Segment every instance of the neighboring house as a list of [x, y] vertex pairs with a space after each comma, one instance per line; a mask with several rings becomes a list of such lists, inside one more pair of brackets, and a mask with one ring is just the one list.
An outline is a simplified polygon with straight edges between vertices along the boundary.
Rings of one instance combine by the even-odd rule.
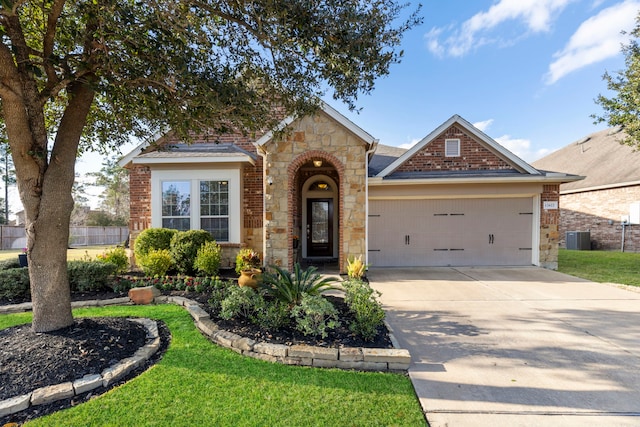
[[[624, 230], [624, 251], [640, 251], [640, 159], [640, 153], [629, 146], [619, 143], [625, 135], [620, 128], [612, 128], [594, 133], [576, 142], [570, 144], [533, 163], [536, 168], [546, 170], [560, 170], [570, 173], [585, 176], [584, 180], [562, 184], [560, 201], [561, 207], [561, 236], [563, 245], [567, 231], [589, 231], [593, 248], [609, 250], [621, 250]], [[623, 224], [627, 220], [631, 220], [632, 224]]]
[[543, 173], [521, 160], [459, 116], [453, 116], [408, 151], [385, 146], [328, 105], [312, 117], [286, 119], [281, 125], [289, 127], [289, 132], [279, 140], [269, 133], [253, 139], [239, 135], [224, 135], [198, 139], [189, 146], [166, 135], [152, 146], [141, 145], [123, 158], [119, 164], [130, 169], [131, 214], [130, 227], [132, 240], [146, 227], [165, 227], [209, 230], [226, 251], [228, 263], [239, 247], [248, 246], [263, 253], [264, 263], [291, 267], [297, 261], [336, 260], [343, 271], [350, 256], [361, 256], [374, 266], [537, 265], [557, 268], [559, 184], [580, 178], [557, 173]]

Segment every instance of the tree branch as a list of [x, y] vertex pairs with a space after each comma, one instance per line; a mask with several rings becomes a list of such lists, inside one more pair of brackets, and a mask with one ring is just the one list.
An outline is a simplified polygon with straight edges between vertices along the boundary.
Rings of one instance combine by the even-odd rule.
[[62, 12], [66, 0], [55, 0], [47, 19], [47, 26], [43, 41], [43, 59], [45, 71], [49, 82], [53, 82], [58, 80], [53, 64], [51, 62], [51, 57], [53, 54], [53, 50], [58, 20]]

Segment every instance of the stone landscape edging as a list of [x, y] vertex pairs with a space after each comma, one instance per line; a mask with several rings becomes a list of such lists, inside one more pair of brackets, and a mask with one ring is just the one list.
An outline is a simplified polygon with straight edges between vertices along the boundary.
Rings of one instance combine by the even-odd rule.
[[86, 375], [82, 378], [69, 382], [38, 388], [27, 394], [10, 398], [0, 401], [0, 417], [10, 415], [27, 409], [31, 406], [47, 404], [60, 400], [70, 398], [95, 389], [101, 386], [107, 387], [148, 361], [160, 348], [160, 339], [156, 322], [146, 318], [132, 318], [127, 320], [141, 324], [147, 331], [146, 344], [138, 349], [132, 356], [128, 357], [105, 369], [99, 374]]
[[[357, 347], [332, 348], [304, 345], [275, 344], [256, 341], [219, 328], [210, 318], [209, 314], [195, 301], [184, 297], [174, 296], [159, 296], [154, 298], [154, 302], [169, 303], [181, 306], [186, 309], [193, 319], [196, 327], [211, 341], [244, 356], [280, 364], [351, 370], [399, 372], [408, 370], [411, 360], [409, 351], [400, 348], [388, 324], [385, 321], [394, 349]], [[27, 409], [31, 406], [46, 404], [78, 395], [102, 386], [106, 387], [143, 364], [155, 354], [161, 345], [156, 321], [144, 318], [132, 318], [131, 320], [142, 324], [147, 331], [147, 343], [135, 352], [133, 356], [126, 358], [106, 369], [100, 374], [86, 375], [82, 378], [74, 381], [40, 388], [29, 393], [0, 401], [0, 417], [13, 414]], [[92, 300], [72, 302], [72, 308], [118, 305], [131, 305], [130, 297], [123, 297], [106, 300]], [[7, 314], [31, 311], [33, 303], [28, 303], [0, 306], [0, 314]]]
[[174, 296], [159, 296], [154, 301], [173, 303], [184, 307], [192, 317], [197, 328], [214, 343], [234, 351], [245, 356], [281, 364], [352, 370], [377, 371], [407, 371], [412, 360], [408, 350], [399, 348], [391, 330], [387, 324], [394, 349], [357, 347], [332, 348], [304, 345], [297, 345], [275, 344], [253, 340], [222, 329], [210, 319], [210, 316], [197, 302], [184, 297]]

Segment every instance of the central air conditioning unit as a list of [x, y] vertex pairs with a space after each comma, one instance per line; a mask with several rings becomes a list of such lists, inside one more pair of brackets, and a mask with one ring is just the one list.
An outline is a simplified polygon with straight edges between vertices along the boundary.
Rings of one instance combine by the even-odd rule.
[[575, 231], [566, 232], [566, 249], [571, 250], [591, 250], [590, 234], [589, 230], [585, 232]]

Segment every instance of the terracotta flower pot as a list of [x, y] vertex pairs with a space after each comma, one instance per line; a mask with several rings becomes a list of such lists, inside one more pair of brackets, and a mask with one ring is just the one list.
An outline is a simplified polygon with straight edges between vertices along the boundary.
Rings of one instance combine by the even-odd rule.
[[245, 287], [257, 288], [258, 284], [260, 280], [261, 273], [262, 273], [260, 269], [250, 269], [241, 271], [240, 277], [238, 279], [238, 283], [240, 287]]

